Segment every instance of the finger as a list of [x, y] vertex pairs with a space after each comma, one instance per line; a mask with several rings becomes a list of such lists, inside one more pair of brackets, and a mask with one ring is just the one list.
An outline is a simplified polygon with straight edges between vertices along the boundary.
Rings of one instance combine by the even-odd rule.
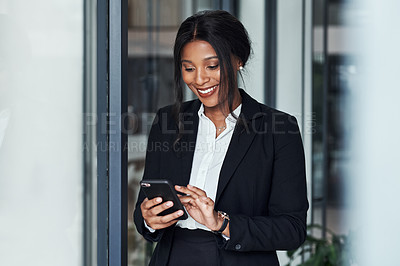
[[186, 195], [190, 195], [190, 191], [191, 192], [187, 187], [183, 186], [181, 186], [175, 185], [175, 188], [177, 191]]
[[158, 214], [167, 209], [171, 208], [173, 206], [173, 202], [172, 201], [168, 201], [164, 203], [154, 207], [149, 210], [149, 213], [153, 216], [158, 216]]
[[205, 196], [206, 197], [207, 195], [205, 191], [197, 187], [190, 185], [187, 186], [187, 187], [190, 191], [194, 191], [197, 195], [201, 196]]
[[185, 213], [181, 210], [179, 210], [175, 212], [164, 216], [155, 216], [150, 218], [146, 220], [146, 222], [151, 228], [156, 229], [160, 229], [165, 228], [177, 222], [177, 218], [178, 218], [184, 214]]
[[162, 202], [162, 198], [161, 197], [157, 197], [155, 198], [154, 198], [150, 200], [143, 201], [142, 205], [144, 209], [150, 209], [159, 204]]
[[188, 189], [187, 187], [179, 186], [175, 186], [176, 190], [179, 192], [183, 193], [184, 195], [181, 196], [186, 197], [190, 197], [197, 198], [200, 196], [198, 195], [197, 194], [197, 193], [193, 191]]
[[194, 186], [188, 185], [187, 187], [179, 186], [175, 186], [176, 190], [194, 198], [197, 198], [201, 196], [206, 196], [206, 193], [200, 189], [196, 188], [197, 189], [189, 189], [191, 188], [195, 188]]
[[180, 200], [182, 204], [188, 204], [190, 201], [195, 200], [190, 196], [191, 197], [184, 196], [186, 197], [181, 197]]
[[160, 218], [160, 223], [164, 223], [162, 224], [168, 223], [175, 220], [181, 216], [182, 216], [184, 212], [182, 211], [184, 210], [179, 210], [175, 212], [164, 216], [159, 216]]
[[195, 200], [193, 200], [186, 202], [182, 203], [183, 205], [186, 209], [187, 210], [189, 210], [191, 208], [197, 208], [199, 207], [198, 204], [199, 206], [198, 202], [197, 204]]
[[140, 206], [142, 213], [146, 210], [147, 210], [147, 207], [146, 207], [148, 203], [148, 201], [149, 201], [147, 197], [143, 200], [143, 201]]
[[203, 198], [207, 199], [207, 197], [202, 197], [194, 196], [196, 197], [190, 196], [182, 196], [180, 199], [181, 203], [186, 207], [188, 205], [213, 205], [214, 203], [210, 198], [210, 201], [206, 200], [206, 201], [199, 199]]
[[148, 202], [148, 198], [147, 197], [142, 201], [141, 206], [143, 206], [147, 203], [145, 202]]

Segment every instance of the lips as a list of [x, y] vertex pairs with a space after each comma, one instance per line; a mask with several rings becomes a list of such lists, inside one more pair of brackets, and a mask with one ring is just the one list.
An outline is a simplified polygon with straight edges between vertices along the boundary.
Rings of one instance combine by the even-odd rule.
[[206, 97], [210, 96], [215, 92], [219, 85], [215, 85], [215, 86], [202, 89], [197, 88], [197, 90], [202, 97]]

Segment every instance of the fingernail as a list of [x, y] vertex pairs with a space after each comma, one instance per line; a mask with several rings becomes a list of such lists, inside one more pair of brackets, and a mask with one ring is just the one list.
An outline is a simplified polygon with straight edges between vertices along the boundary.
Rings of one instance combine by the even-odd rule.
[[167, 201], [166, 206], [170, 207], [174, 204], [172, 202], [168, 202]]
[[176, 184], [176, 188], [180, 189], [182, 187], [177, 185]]
[[183, 214], [183, 210], [182, 212], [181, 210], [177, 212], [178, 216], [181, 216]]
[[161, 202], [163, 200], [160, 198], [156, 198], [156, 202]]
[[192, 188], [192, 186], [191, 185], [187, 185], [188, 188]]

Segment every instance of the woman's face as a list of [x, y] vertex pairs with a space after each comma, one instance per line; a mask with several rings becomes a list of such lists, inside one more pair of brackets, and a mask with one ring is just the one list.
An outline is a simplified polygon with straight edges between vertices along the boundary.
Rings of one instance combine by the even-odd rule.
[[186, 44], [182, 50], [181, 56], [182, 74], [183, 80], [187, 85], [197, 96], [204, 105], [206, 107], [216, 107], [218, 104], [218, 95], [220, 80], [220, 67], [218, 58], [216, 53], [212, 46], [208, 42], [199, 40]]

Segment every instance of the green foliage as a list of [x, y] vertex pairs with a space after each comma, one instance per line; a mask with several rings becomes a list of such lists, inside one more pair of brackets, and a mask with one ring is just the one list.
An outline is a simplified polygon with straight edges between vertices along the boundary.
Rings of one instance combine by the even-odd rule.
[[[350, 238], [345, 235], [338, 235], [327, 228], [327, 238], [318, 238], [311, 235], [308, 235], [303, 245], [295, 250], [287, 251], [287, 255], [291, 261], [285, 266], [291, 266], [297, 258], [304, 256], [305, 259], [303, 263], [299, 264], [301, 266], [349, 266], [354, 264], [354, 260], [350, 252]], [[315, 229], [322, 230], [321, 225], [308, 225], [308, 231]]]

